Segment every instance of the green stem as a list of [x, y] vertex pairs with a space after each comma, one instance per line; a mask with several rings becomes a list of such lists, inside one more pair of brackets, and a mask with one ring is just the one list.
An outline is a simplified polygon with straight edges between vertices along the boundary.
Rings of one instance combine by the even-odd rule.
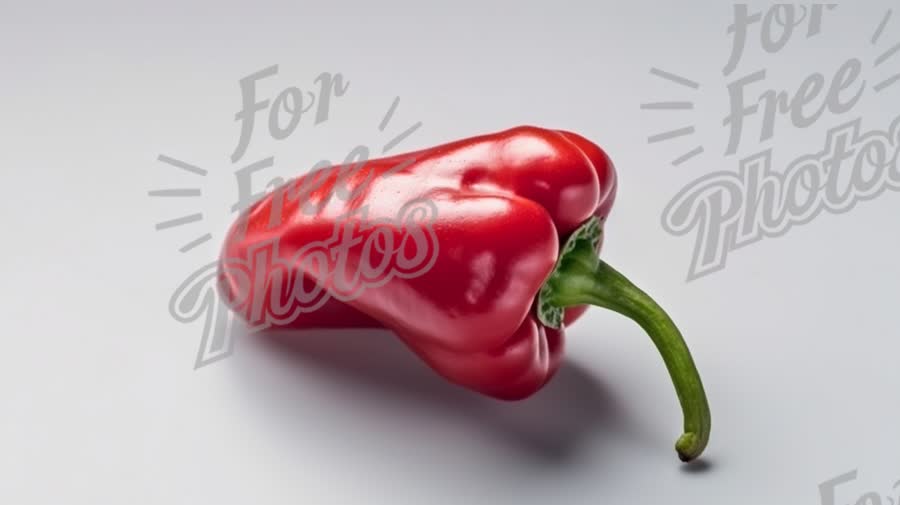
[[541, 291], [538, 311], [540, 319], [549, 326], [561, 326], [563, 308], [587, 304], [604, 307], [619, 313], [637, 322], [648, 334], [660, 353], [671, 377], [683, 411], [684, 431], [675, 446], [681, 461], [690, 461], [698, 457], [707, 445], [711, 427], [710, 410], [699, 374], [682, 335], [672, 320], [655, 301], [621, 274], [597, 257], [595, 247], [602, 230], [597, 220], [591, 220], [573, 234], [563, 249], [557, 267]]

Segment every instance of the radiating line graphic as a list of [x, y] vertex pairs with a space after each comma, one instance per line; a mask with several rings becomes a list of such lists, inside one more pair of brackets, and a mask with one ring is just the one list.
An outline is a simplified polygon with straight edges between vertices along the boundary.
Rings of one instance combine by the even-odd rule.
[[698, 147], [683, 155], [672, 162], [672, 166], [679, 166], [684, 163], [696, 157], [705, 152], [704, 148], [702, 146], [698, 146]]
[[398, 95], [393, 101], [389, 109], [379, 125], [378, 129], [383, 132], [392, 118], [399, 104], [400, 98]]
[[[405, 140], [421, 127], [423, 123], [419, 121], [408, 128], [395, 137], [388, 141], [382, 148], [382, 154], [384, 154], [391, 150]], [[400, 102], [400, 96], [394, 98], [388, 110], [378, 126], [379, 131], [384, 131], [390, 122], [392, 120]], [[396, 166], [391, 172], [395, 171], [397, 168]]]
[[411, 135], [424, 124], [420, 121], [419, 121], [389, 141], [382, 149], [382, 153], [386, 153], [391, 150]]
[[[639, 109], [649, 111], [693, 111], [695, 107], [695, 101], [681, 99], [642, 103]], [[701, 86], [698, 82], [680, 75], [654, 67], [650, 69], [650, 74], [675, 84], [695, 90], [699, 90]], [[652, 144], [662, 142], [692, 135], [696, 132], [696, 127], [692, 125], [653, 135], [647, 138], [647, 143]], [[703, 145], [692, 148], [688, 151], [674, 159], [671, 163], [675, 168], [697, 157], [705, 151]]]
[[[874, 67], [878, 67], [897, 55], [900, 51], [900, 42], [889, 48], [883, 53], [876, 57], [874, 63]], [[877, 44], [881, 36], [888, 25], [894, 10], [888, 10], [879, 24], [872, 38], [873, 45]], [[900, 81], [900, 74], [897, 74], [873, 85], [873, 91], [880, 93]]]
[[693, 89], [700, 89], [700, 84], [694, 81], [656, 68], [651, 68], [650, 73], [657, 76], [669, 81], [685, 86], [689, 87]]
[[156, 230], [162, 230], [180, 226], [191, 223], [200, 221], [204, 218], [202, 213], [196, 213], [194, 214], [188, 215], [159, 223], [156, 224]]
[[648, 143], [656, 143], [684, 136], [690, 135], [695, 133], [695, 129], [692, 125], [688, 127], [682, 128], [662, 133], [652, 136], [648, 138]]
[[694, 106], [693, 102], [658, 102], [652, 103], [641, 104], [640, 108], [643, 110], [693, 110]]
[[872, 35], [871, 44], [876, 45], [880, 38], [889, 22], [892, 16], [893, 10], [888, 10], [883, 19], [878, 26], [873, 36]]
[[874, 85], [873, 88], [876, 92], [881, 92], [897, 83], [900, 79], [900, 74], [897, 74], [879, 83]]
[[204, 169], [170, 157], [161, 154], [158, 158], [159, 161], [194, 174], [202, 176], [205, 176], [209, 173]]
[[197, 197], [202, 195], [201, 189], [197, 188], [183, 188], [179, 189], [175, 189], [153, 190], [148, 192], [148, 196], [155, 197]]
[[214, 237], [209, 233], [207, 233], [202, 236], [190, 242], [179, 249], [180, 253], [185, 253], [209, 241]]
[[[203, 193], [201, 188], [170, 188], [151, 190], [147, 192], [148, 196], [154, 198], [186, 198], [201, 197]], [[202, 221], [204, 217], [203, 213], [195, 213], [158, 223], [154, 226], [157, 231], [165, 230]], [[160, 154], [157, 159], [161, 162], [195, 175], [206, 176], [209, 172], [202, 168], [166, 155]], [[212, 235], [207, 233], [178, 248], [181, 253], [186, 253], [212, 239]]]
[[879, 66], [899, 52], [900, 52], [900, 42], [892, 47], [886, 52], [876, 58], [875, 63], [875, 67]]

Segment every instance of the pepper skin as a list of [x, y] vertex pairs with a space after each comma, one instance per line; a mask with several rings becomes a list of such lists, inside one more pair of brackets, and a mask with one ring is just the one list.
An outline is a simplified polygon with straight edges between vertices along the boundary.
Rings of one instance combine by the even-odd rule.
[[[224, 299], [245, 319], [253, 319], [246, 305], [235, 301], [249, 299], [249, 285], [230, 273], [229, 262], [245, 260], [259, 244], [278, 241], [277, 256], [286, 261], [308, 244], [327, 241], [336, 228], [364, 208], [368, 220], [391, 219], [405, 203], [426, 200], [434, 203], [436, 215], [432, 230], [439, 252], [426, 272], [410, 278], [392, 278], [342, 301], [333, 296], [315, 311], [303, 312], [277, 326], [296, 329], [348, 327], [388, 328], [433, 369], [451, 382], [499, 399], [518, 400], [532, 395], [551, 379], [561, 363], [564, 346], [564, 325], [576, 321], [589, 303], [609, 307], [637, 320], [647, 330], [641, 315], [600, 299], [603, 294], [566, 290], [565, 278], [583, 276], [591, 284], [593, 272], [568, 269], [560, 259], [560, 250], [569, 238], [582, 240], [586, 223], [604, 223], [616, 196], [617, 181], [613, 165], [603, 149], [575, 133], [531, 127], [520, 127], [393, 157], [367, 161], [364, 165], [312, 172], [291, 181], [265, 196], [242, 215], [228, 233], [221, 256], [219, 282]], [[685, 414], [686, 432], [677, 451], [683, 460], [693, 459], [705, 448], [709, 426], [705, 397], [689, 354], [687, 371], [671, 367], [684, 361], [687, 348], [669, 351], [669, 343], [654, 338], [673, 376]], [[294, 267], [300, 283], [335, 289], [332, 279], [308, 264]], [[542, 319], [536, 307], [539, 292], [545, 305], [560, 312], [558, 326]], [[601, 246], [601, 228], [594, 224], [589, 256], [596, 258]], [[362, 254], [359, 247], [350, 248], [345, 268], [357, 268]], [[270, 271], [250, 271], [252, 278], [270, 279]], [[357, 232], [365, 240], [373, 231], [360, 225]]]

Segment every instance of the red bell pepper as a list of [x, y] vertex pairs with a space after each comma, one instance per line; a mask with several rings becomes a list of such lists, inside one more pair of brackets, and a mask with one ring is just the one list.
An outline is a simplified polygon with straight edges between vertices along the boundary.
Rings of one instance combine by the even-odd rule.
[[[405, 344], [447, 380], [493, 397], [511, 401], [531, 396], [552, 378], [563, 358], [564, 328], [580, 316], [588, 303], [612, 309], [636, 321], [649, 334], [667, 366], [683, 410], [684, 430], [675, 447], [684, 462], [697, 458], [707, 445], [710, 429], [710, 413], [701, 381], [688, 349], [674, 323], [651, 298], [598, 258], [604, 224], [615, 198], [617, 182], [613, 164], [601, 148], [575, 133], [521, 126], [498, 133], [471, 138], [404, 155], [313, 172], [293, 180], [264, 197], [244, 213], [227, 235], [220, 264], [219, 288], [234, 311], [256, 323], [260, 313], [286, 315], [281, 299], [287, 291], [322, 292], [315, 310], [296, 312], [269, 322], [281, 328], [383, 327], [392, 330]], [[397, 275], [348, 294], [334, 278], [365, 268], [366, 255], [382, 260], [400, 254], [415, 254], [413, 243], [403, 241], [404, 230], [380, 231], [372, 223], [397, 216], [412, 202], [429, 202], [436, 213], [416, 244], [435, 247], [429, 266], [416, 275]], [[321, 254], [316, 262], [296, 259], [309, 244], [330, 244], [339, 228], [350, 229], [357, 240], [350, 240], [339, 254]], [[261, 261], [250, 261], [261, 244], [278, 242]], [[297, 279], [293, 285], [274, 273], [280, 268]], [[232, 267], [239, 262], [244, 270], [238, 275]]]

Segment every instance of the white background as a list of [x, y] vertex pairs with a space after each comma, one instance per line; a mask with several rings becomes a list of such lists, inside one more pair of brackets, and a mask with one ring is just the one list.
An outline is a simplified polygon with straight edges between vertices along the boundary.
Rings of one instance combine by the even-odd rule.
[[[731, 7], [717, 2], [254, 2], [182, 2], [5, 4], [0, 17], [0, 149], [2, 232], [0, 275], [4, 351], [0, 355], [0, 503], [305, 503], [326, 504], [651, 503], [818, 504], [820, 483], [858, 467], [859, 478], [838, 490], [838, 503], [852, 503], [866, 491], [897, 497], [899, 431], [897, 311], [900, 194], [888, 192], [841, 215], [824, 214], [811, 223], [732, 253], [723, 272], [686, 283], [693, 236], [671, 237], [659, 225], [663, 207], [681, 188], [709, 172], [735, 169], [737, 159], [724, 157], [724, 64], [730, 50]], [[681, 425], [677, 402], [660, 358], [636, 324], [596, 308], [568, 332], [568, 359], [557, 379], [532, 399], [516, 404], [498, 403], [446, 384], [384, 332], [344, 332], [310, 335], [303, 352], [288, 352], [247, 337], [228, 360], [194, 371], [201, 326], [180, 324], [167, 313], [168, 298], [189, 272], [214, 259], [236, 195], [230, 156], [238, 137], [239, 79], [275, 63], [280, 72], [260, 89], [269, 96], [292, 84], [308, 90], [319, 72], [341, 72], [352, 85], [320, 126], [306, 117], [291, 138], [277, 142], [259, 129], [243, 162], [276, 156], [271, 176], [299, 174], [321, 158], [340, 159], [357, 143], [376, 147], [418, 120], [424, 124], [402, 147], [412, 149], [522, 124], [574, 129], [608, 149], [622, 178], [603, 256], [653, 294], [683, 328], [703, 376], [714, 414], [714, 432], [703, 466], [683, 467], [671, 448]], [[754, 41], [737, 75], [768, 67], [771, 86], [793, 88], [810, 72], [832, 73], [849, 56], [869, 61], [900, 40], [900, 18], [894, 17], [877, 48], [869, 40], [889, 4], [847, 4], [828, 14], [821, 37], [797, 41], [777, 55], [765, 55]], [[773, 142], [747, 145], [744, 154], [775, 146], [781, 163], [821, 149], [826, 128], [862, 115], [868, 128], [886, 128], [895, 115], [898, 89], [866, 97], [855, 110], [798, 131], [782, 119]], [[648, 135], [695, 123], [694, 140], [647, 145]], [[642, 112], [641, 102], [696, 99], [694, 112]], [[202, 199], [151, 199], [148, 190], [202, 186]], [[699, 91], [690, 91], [649, 75], [655, 66], [703, 83]], [[156, 233], [154, 223], [201, 211], [204, 222]], [[161, 153], [207, 168], [203, 179], [156, 161]], [[707, 154], [676, 169], [668, 163], [691, 147], [703, 141]], [[395, 96], [402, 97], [396, 117], [385, 133], [376, 127]], [[184, 255], [177, 248], [207, 231], [216, 239]], [[877, 71], [876, 81], [900, 70], [900, 57]]]

